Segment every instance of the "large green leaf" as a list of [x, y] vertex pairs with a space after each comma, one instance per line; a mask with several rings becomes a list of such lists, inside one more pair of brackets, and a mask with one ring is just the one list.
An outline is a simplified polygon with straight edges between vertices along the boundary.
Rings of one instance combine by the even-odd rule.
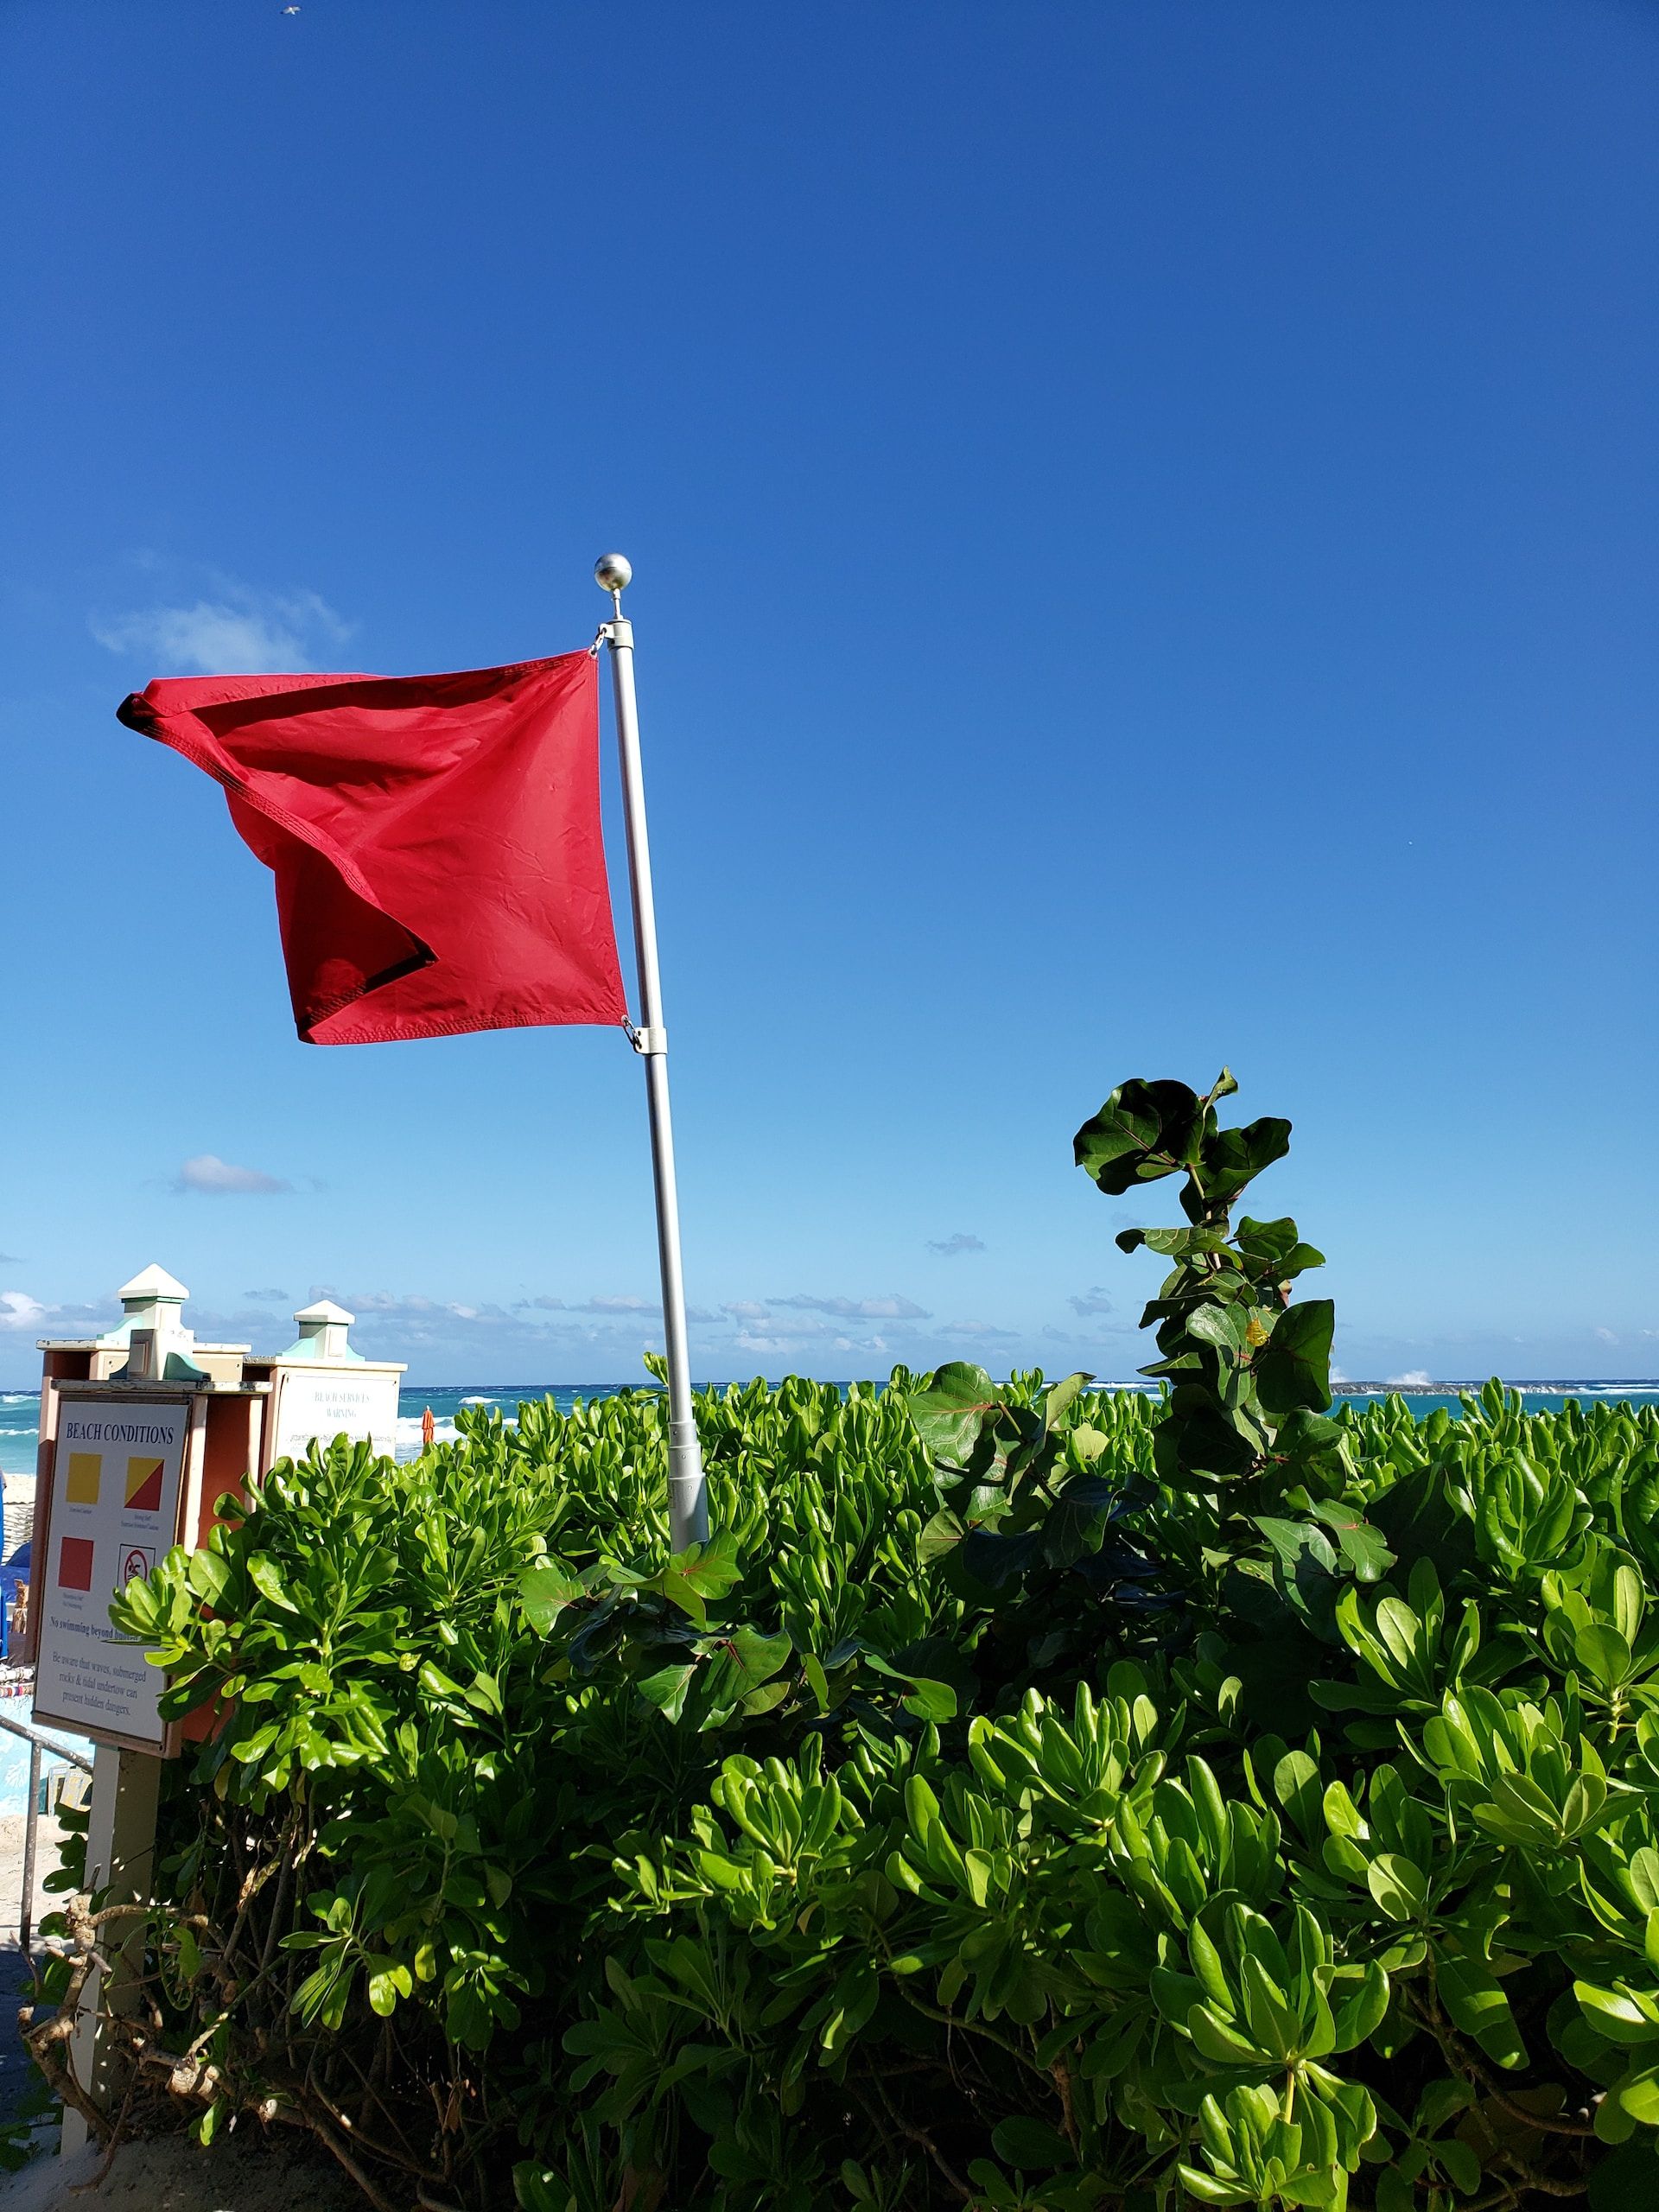
[[586, 1595], [582, 1583], [559, 1561], [547, 1560], [525, 1571], [518, 1586], [526, 1622], [538, 1635], [546, 1635], [561, 1611]]
[[1436, 1961], [1436, 1985], [1442, 2005], [1455, 2024], [1474, 2039], [1491, 2058], [1504, 2068], [1516, 2068], [1526, 2063], [1526, 2050], [1506, 1993], [1488, 1967], [1473, 1958], [1441, 1955]]
[[1395, 1562], [1395, 1556], [1379, 1530], [1350, 1508], [1329, 1502], [1314, 1504], [1313, 1515], [1332, 1532], [1344, 1559], [1361, 1583], [1376, 1581]]
[[1332, 1403], [1329, 1382], [1330, 1356], [1334, 1327], [1334, 1306], [1330, 1300], [1309, 1300], [1286, 1307], [1254, 1363], [1256, 1384], [1263, 1408], [1276, 1419], [1284, 1417], [1300, 1407], [1321, 1413]]
[[918, 1433], [930, 1454], [950, 1465], [965, 1465], [978, 1441], [986, 1417], [998, 1410], [1001, 1402], [995, 1384], [982, 1367], [963, 1363], [950, 1363], [937, 1370], [927, 1390], [911, 1394], [906, 1402]]
[[1018, 2170], [1042, 2171], [1071, 2164], [1074, 2154], [1066, 2141], [1056, 2130], [1034, 2119], [1017, 2116], [1000, 2122], [993, 2132], [993, 2145], [998, 2157]]
[[1251, 1270], [1273, 1281], [1282, 1281], [1325, 1263], [1324, 1255], [1300, 1240], [1295, 1222], [1288, 1217], [1261, 1222], [1245, 1215], [1237, 1224], [1235, 1236], [1241, 1255]]
[[1082, 1126], [1074, 1138], [1074, 1159], [1108, 1195], [1120, 1195], [1139, 1182], [1159, 1179], [1178, 1170], [1194, 1158], [1201, 1125], [1198, 1099], [1188, 1086], [1173, 1081], [1131, 1079], [1114, 1090], [1096, 1116]]
[[691, 1663], [677, 1663], [664, 1668], [640, 1681], [638, 1685], [640, 1694], [647, 1702], [671, 1720], [677, 1720], [683, 1713], [696, 1669]]
[[1290, 1122], [1265, 1116], [1244, 1127], [1213, 1132], [1205, 1139], [1200, 1169], [1205, 1196], [1210, 1202], [1230, 1202], [1262, 1171], [1288, 1153], [1291, 1131]]

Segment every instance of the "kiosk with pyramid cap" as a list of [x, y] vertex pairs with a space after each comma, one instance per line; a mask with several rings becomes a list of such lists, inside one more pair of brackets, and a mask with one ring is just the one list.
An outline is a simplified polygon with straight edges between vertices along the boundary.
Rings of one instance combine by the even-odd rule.
[[120, 1289], [123, 1320], [99, 1337], [43, 1340], [40, 1439], [24, 1656], [35, 1665], [35, 1716], [106, 1744], [168, 1756], [177, 1748], [180, 1729], [162, 1723], [157, 1708], [162, 1678], [140, 1651], [118, 1639], [107, 1617], [110, 1599], [134, 1576], [147, 1574], [170, 1546], [205, 1544], [220, 1501], [282, 1459], [342, 1435], [393, 1455], [401, 1363], [366, 1361], [348, 1343], [353, 1314], [326, 1299], [296, 1313], [296, 1340], [277, 1354], [255, 1355], [250, 1344], [201, 1341], [182, 1319], [188, 1289], [163, 1268], [151, 1264]]
[[269, 1372], [273, 1390], [265, 1423], [264, 1467], [283, 1458], [302, 1456], [313, 1440], [342, 1434], [371, 1440], [377, 1452], [391, 1457], [395, 1453], [399, 1382], [404, 1368], [399, 1363], [368, 1361], [349, 1345], [347, 1332], [356, 1316], [333, 1301], [324, 1298], [295, 1313], [298, 1339], [262, 1368]]

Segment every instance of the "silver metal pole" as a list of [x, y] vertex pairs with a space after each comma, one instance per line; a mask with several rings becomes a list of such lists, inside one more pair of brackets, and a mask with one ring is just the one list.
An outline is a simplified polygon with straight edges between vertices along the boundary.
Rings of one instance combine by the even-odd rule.
[[31, 1724], [16, 1721], [0, 1713], [0, 1730], [6, 1731], [41, 1748], [56, 1758], [77, 1767], [89, 1776], [94, 1772], [94, 1761], [34, 1727]]
[[25, 1827], [19, 1934], [19, 1947], [27, 1961], [31, 1947], [32, 1922], [41, 1769], [41, 1745], [36, 1741], [30, 1742], [28, 1814]]
[[631, 566], [621, 556], [607, 554], [595, 564], [595, 579], [612, 597], [615, 616], [601, 631], [610, 652], [630, 868], [632, 902], [641, 1016], [634, 1043], [645, 1065], [667, 1363], [669, 1414], [669, 1493], [671, 1543], [677, 1552], [709, 1538], [707, 1491], [691, 1389], [667, 1066], [667, 1033], [664, 1025], [656, 928], [635, 692], [632, 625], [621, 614], [621, 593], [632, 578]]

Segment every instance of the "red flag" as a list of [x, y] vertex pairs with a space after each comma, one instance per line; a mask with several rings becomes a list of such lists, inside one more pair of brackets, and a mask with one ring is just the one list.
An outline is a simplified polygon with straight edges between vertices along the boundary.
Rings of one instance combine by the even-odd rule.
[[275, 873], [279, 921], [299, 1036], [317, 1045], [376, 1042], [540, 1024], [621, 1024], [627, 1014], [615, 943], [599, 813], [597, 666], [587, 652], [500, 668], [403, 679], [328, 673], [156, 680], [117, 710], [123, 723], [174, 748], [226, 785], [232, 820], [246, 843]]

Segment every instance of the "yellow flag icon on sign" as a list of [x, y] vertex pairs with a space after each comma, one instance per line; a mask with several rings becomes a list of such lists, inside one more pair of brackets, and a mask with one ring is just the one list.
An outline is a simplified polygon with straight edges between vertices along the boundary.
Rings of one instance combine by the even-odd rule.
[[67, 1478], [63, 1496], [67, 1503], [93, 1505], [99, 1502], [102, 1455], [95, 1452], [75, 1452], [69, 1454]]

